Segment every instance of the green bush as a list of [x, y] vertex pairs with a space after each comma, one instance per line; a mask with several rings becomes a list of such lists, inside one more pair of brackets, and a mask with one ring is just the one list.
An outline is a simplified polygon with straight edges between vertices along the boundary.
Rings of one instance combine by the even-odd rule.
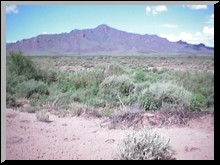
[[159, 78], [159, 74], [157, 73], [155, 73], [151, 71], [149, 72], [147, 72], [145, 77], [145, 81], [149, 82], [150, 83], [155, 83], [162, 80], [162, 79]]
[[[206, 106], [203, 107], [210, 107], [214, 106], [214, 75], [213, 73], [203, 72], [204, 73], [196, 72], [176, 72], [176, 79], [178, 83], [184, 87], [184, 88], [193, 93], [199, 93], [205, 97]], [[193, 106], [194, 102], [192, 105]]]
[[14, 73], [10, 73], [7, 69], [6, 78], [6, 102], [7, 106], [17, 106], [16, 99], [16, 95], [15, 97], [16, 92], [16, 88], [18, 84], [22, 83], [22, 82], [27, 80], [27, 78], [25, 76], [21, 75], [19, 76]]
[[205, 96], [200, 93], [195, 93], [193, 96], [191, 104], [191, 108], [192, 110], [201, 111], [202, 108], [206, 108], [206, 104], [207, 106], [206, 101], [206, 100]]
[[6, 93], [6, 105], [9, 106], [13, 106], [11, 107], [17, 106], [16, 100], [14, 96], [9, 93]]
[[150, 88], [145, 89], [140, 96], [140, 100], [145, 101], [143, 102], [146, 109], [149, 110], [158, 108], [158, 109], [163, 107], [163, 103], [167, 104], [166, 105], [166, 107], [168, 103], [172, 109], [181, 108], [189, 108], [191, 103], [192, 94], [186, 90], [182, 87], [174, 83], [170, 82], [159, 82], [152, 84], [148, 87]]
[[151, 110], [149, 111], [153, 110], [157, 110], [158, 109], [158, 105], [156, 104], [154, 100], [150, 94], [146, 92], [147, 93], [145, 93], [139, 97], [139, 101], [142, 106], [143, 106], [146, 111]]
[[42, 81], [47, 84], [50, 85], [50, 84], [58, 81], [58, 74], [57, 72], [52, 70], [48, 70], [38, 69], [36, 74], [34, 78], [34, 79], [38, 81]]
[[104, 94], [104, 98], [113, 98], [117, 99], [118, 98], [117, 95], [119, 94], [123, 96], [128, 96], [133, 93], [134, 89], [134, 85], [128, 76], [124, 75], [119, 75], [121, 76], [111, 76], [106, 78], [100, 85], [100, 92], [103, 96]]
[[140, 71], [135, 72], [134, 76], [134, 80], [137, 82], [142, 82], [146, 79], [145, 78], [146, 73], [145, 72], [140, 70]]
[[17, 85], [16, 92], [17, 90], [17, 95], [21, 97], [31, 98], [33, 94], [38, 93], [36, 94], [45, 95], [49, 95], [49, 91], [47, 86], [44, 82], [40, 81], [37, 81], [33, 79], [30, 80], [26, 81], [25, 81]]
[[9, 71], [17, 74], [18, 75], [23, 75], [27, 77], [28, 79], [35, 78], [36, 74], [37, 76], [37, 71], [36, 67], [33, 62], [29, 57], [26, 57], [22, 55], [22, 52], [14, 52], [10, 53], [10, 55], [8, 63]]
[[106, 105], [105, 101], [102, 99], [98, 97], [91, 97], [93, 98], [88, 98], [85, 102], [87, 106], [96, 108], [99, 107], [105, 107]]
[[100, 83], [100, 80], [97, 73], [96, 72], [92, 72], [84, 71], [86, 72], [78, 73], [72, 75], [68, 78], [65, 81], [62, 85], [64, 86], [62, 87], [64, 91], [73, 90], [83, 89], [88, 88], [93, 88], [95, 94], [96, 93], [98, 92], [98, 87]]
[[[196, 92], [198, 92], [198, 90], [207, 89], [208, 87], [208, 89], [212, 88], [214, 93], [214, 75], [213, 73], [203, 72], [203, 73], [192, 71], [190, 72], [175, 72], [175, 78], [179, 84], [183, 86], [183, 87], [189, 91]], [[206, 95], [205, 90], [201, 92], [204, 96]], [[207, 93], [207, 95], [210, 95], [212, 93]], [[202, 93], [203, 92], [205, 93]]]
[[52, 70], [44, 70], [37, 68], [33, 61], [32, 61], [30, 57], [23, 56], [22, 52], [11, 52], [7, 64], [8, 69], [7, 74], [13, 74], [13, 73], [19, 76], [23, 76], [27, 78], [28, 80], [33, 79], [42, 81], [48, 84], [52, 84], [50, 83], [55, 82], [59, 79], [58, 78], [57, 72], [56, 72]]
[[28, 79], [24, 76], [23, 75], [19, 76], [15, 74], [8, 72], [6, 74], [6, 85], [7, 83], [6, 88], [6, 92], [11, 94], [15, 94], [15, 89], [17, 85], [27, 80]]
[[206, 105], [209, 109], [209, 107], [213, 107], [214, 105], [214, 86], [212, 85], [208, 86], [206, 86], [202, 87], [197, 90], [197, 93], [201, 93], [205, 98]]
[[172, 153], [171, 148], [169, 145], [169, 141], [165, 142], [165, 141], [162, 137], [155, 133], [150, 131], [141, 131], [133, 133], [132, 133], [126, 136], [120, 144], [118, 144], [118, 154], [117, 159], [122, 160], [166, 160], [173, 159], [172, 157]]
[[105, 70], [105, 77], [108, 77], [113, 75], [117, 75], [118, 76], [126, 73], [126, 72], [123, 67], [118, 64], [112, 64], [108, 66], [107, 66]]

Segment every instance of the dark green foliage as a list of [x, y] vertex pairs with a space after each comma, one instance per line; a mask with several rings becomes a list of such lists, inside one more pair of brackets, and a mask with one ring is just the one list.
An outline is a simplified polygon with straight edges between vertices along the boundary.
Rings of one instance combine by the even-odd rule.
[[38, 69], [35, 76], [34, 75], [34, 79], [38, 81], [42, 81], [49, 85], [52, 83], [53, 83], [57, 81], [58, 81], [58, 73], [55, 71], [50, 70], [46, 70]]
[[195, 93], [193, 96], [191, 104], [191, 108], [192, 110], [201, 111], [201, 109], [206, 107], [206, 105], [207, 105], [205, 96], [200, 93]]
[[145, 79], [145, 75], [147, 74], [143, 71], [138, 71], [137, 73], [136, 71], [134, 78], [136, 82], [143, 82]]
[[22, 97], [31, 98], [33, 94], [45, 95], [49, 95], [49, 91], [47, 85], [41, 81], [37, 81], [33, 79], [27, 81], [25, 81], [17, 85], [16, 92], [17, 90], [17, 95]]
[[9, 71], [18, 75], [23, 75], [27, 77], [28, 79], [35, 78], [36, 74], [37, 76], [37, 71], [35, 66], [32, 60], [28, 57], [23, 56], [22, 53], [23, 52], [15, 52], [17, 53], [12, 52], [11, 54], [10, 52], [9, 63]]
[[13, 94], [12, 96], [10, 93], [6, 93], [6, 102], [7, 106], [13, 106], [11, 107], [17, 106], [16, 100]]
[[157, 110], [158, 108], [158, 106], [153, 99], [151, 95], [146, 93], [145, 95], [144, 93], [144, 95], [140, 97], [140, 102], [142, 106], [143, 106], [146, 111], [151, 110], [149, 111], [153, 110]]

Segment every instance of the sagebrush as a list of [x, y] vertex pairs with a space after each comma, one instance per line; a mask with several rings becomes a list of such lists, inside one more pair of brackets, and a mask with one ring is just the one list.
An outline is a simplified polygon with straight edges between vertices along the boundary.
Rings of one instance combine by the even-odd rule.
[[165, 141], [161, 136], [154, 132], [149, 130], [145, 130], [143, 131], [134, 132], [132, 133], [127, 135], [122, 141], [122, 142], [118, 144], [118, 154], [117, 159], [122, 160], [168, 160], [173, 159], [172, 154], [173, 156], [173, 151], [172, 151], [170, 146], [169, 145], [169, 140]]

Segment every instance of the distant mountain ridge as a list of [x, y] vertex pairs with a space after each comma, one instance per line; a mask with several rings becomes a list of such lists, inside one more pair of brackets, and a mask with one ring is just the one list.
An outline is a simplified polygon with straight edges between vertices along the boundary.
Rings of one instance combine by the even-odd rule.
[[162, 38], [156, 35], [149, 35], [147, 34], [143, 35], [132, 33], [127, 32], [115, 29], [105, 24], [102, 24], [93, 29], [88, 29], [80, 30], [76, 29], [69, 32], [70, 33], [50, 34], [42, 34], [28, 39], [24, 39], [15, 43], [6, 43], [6, 50], [7, 54], [13, 51], [22, 51], [24, 55], [43, 56], [56, 56], [69, 55], [67, 56], [76, 55], [121, 55], [136, 55], [153, 53], [164, 54], [193, 54], [198, 55], [202, 54], [213, 55], [214, 53], [214, 48], [205, 46], [204, 44], [190, 44], [186, 42], [181, 41], [173, 42], [168, 41], [166, 38]]

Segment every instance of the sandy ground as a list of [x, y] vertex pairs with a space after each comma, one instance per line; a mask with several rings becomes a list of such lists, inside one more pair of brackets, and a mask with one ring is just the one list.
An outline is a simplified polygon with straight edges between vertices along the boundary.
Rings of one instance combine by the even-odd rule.
[[[35, 159], [59, 159], [63, 160], [68, 159], [72, 160], [83, 159], [96, 159], [100, 160], [105, 159], [114, 159], [117, 148], [117, 143], [128, 133], [132, 131], [131, 129], [122, 130], [120, 129], [110, 129], [99, 126], [104, 119], [76, 117], [71, 117], [59, 118], [53, 115], [50, 115], [50, 122], [46, 123], [37, 121], [35, 114], [24, 113], [10, 109], [7, 109], [6, 116], [6, 129], [7, 133], [6, 135], [7, 143], [6, 156], [7, 160], [20, 159]], [[178, 160], [184, 159], [185, 160], [191, 159], [200, 160], [214, 159], [214, 121], [213, 117], [208, 115], [199, 120], [191, 121], [188, 125], [183, 127], [175, 126], [159, 128], [155, 128], [155, 131], [167, 139], [170, 139], [170, 144], [175, 153], [174, 157]]]

